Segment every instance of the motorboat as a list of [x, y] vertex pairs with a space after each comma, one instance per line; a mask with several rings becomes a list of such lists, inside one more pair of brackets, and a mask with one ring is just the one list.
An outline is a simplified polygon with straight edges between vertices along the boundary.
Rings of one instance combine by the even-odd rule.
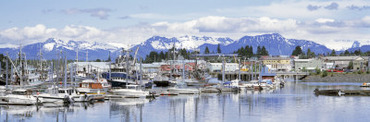
[[55, 86], [51, 86], [53, 87], [48, 88], [45, 93], [38, 93], [35, 97], [43, 98], [43, 102], [48, 103], [71, 103], [75, 101], [71, 98], [72, 94], [75, 94], [73, 89], [71, 88], [59, 88]]
[[223, 82], [224, 87], [234, 88], [238, 88], [239, 86], [239, 79], [235, 79], [235, 80], [228, 81], [224, 83]]
[[275, 87], [274, 86], [271, 81], [272, 80], [263, 80], [259, 81], [257, 80], [254, 80], [244, 83], [239, 84], [239, 87], [242, 88], [257, 90], [267, 89], [271, 89]]
[[4, 96], [0, 96], [0, 104], [7, 105], [34, 105], [39, 104], [43, 102], [43, 99], [39, 97], [36, 97], [32, 95], [32, 90], [26, 89], [16, 89], [11, 91], [11, 94], [8, 94]]
[[160, 74], [158, 75], [153, 79], [153, 83], [158, 87], [165, 87], [172, 86], [176, 85], [176, 81], [172, 80], [171, 80], [167, 77], [163, 75]]
[[359, 87], [370, 87], [370, 83], [365, 82]]
[[121, 95], [127, 98], [127, 97], [132, 98], [138, 98], [151, 96], [150, 92], [148, 91], [146, 91], [139, 89], [139, 85], [127, 85], [127, 89], [111, 89], [110, 92], [115, 95]]
[[106, 94], [106, 93], [111, 87], [108, 83], [106, 79], [102, 78], [100, 78], [95, 80], [91, 79], [87, 79], [83, 80], [80, 84], [79, 82], [79, 86], [80, 87], [76, 88], [79, 93], [82, 94]]
[[172, 88], [168, 88], [167, 91], [169, 93], [184, 94], [199, 94], [200, 92], [200, 90], [199, 89], [191, 88], [184, 88], [178, 87], [174, 87]]

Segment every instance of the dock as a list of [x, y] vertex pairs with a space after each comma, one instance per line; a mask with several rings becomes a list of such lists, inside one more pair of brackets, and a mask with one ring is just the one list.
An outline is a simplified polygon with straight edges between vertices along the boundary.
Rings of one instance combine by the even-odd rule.
[[315, 95], [319, 95], [332, 96], [370, 96], [370, 90], [347, 90], [337, 89], [321, 90], [315, 89], [314, 91]]

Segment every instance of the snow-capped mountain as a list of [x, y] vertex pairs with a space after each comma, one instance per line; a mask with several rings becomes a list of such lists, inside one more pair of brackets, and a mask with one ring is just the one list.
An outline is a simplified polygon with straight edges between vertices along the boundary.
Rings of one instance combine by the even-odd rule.
[[204, 44], [211, 44], [215, 45], [220, 44], [224, 46], [225, 46], [234, 42], [235, 41], [229, 38], [215, 38], [203, 36], [204, 37], [188, 36], [184, 36], [176, 38], [177, 37], [169, 38], [158, 36], [153, 36], [141, 44], [135, 46], [130, 49], [134, 51], [139, 47], [138, 55], [143, 58], [152, 51], [158, 51], [156, 52], [165, 51], [174, 47], [174, 43], [176, 48], [180, 48], [182, 49], [184, 48], [188, 50], [193, 50]]
[[[307, 51], [308, 47], [312, 51], [320, 54], [325, 53], [330, 51], [330, 49], [329, 49], [323, 45], [321, 45], [311, 41], [301, 40], [291, 39], [287, 39], [276, 33], [272, 33], [274, 34], [268, 34], [253, 36], [245, 36], [238, 40], [230, 44], [223, 46], [222, 44], [221, 47], [222, 53], [231, 53], [242, 47], [244, 47], [247, 45], [252, 46], [254, 52], [257, 52], [257, 47], [260, 46], [265, 46], [265, 47], [268, 51], [270, 55], [291, 55], [292, 51], [294, 50], [296, 46], [301, 46], [301, 47], [303, 51]], [[218, 45], [214, 45], [207, 44], [200, 46], [201, 52], [203, 52], [207, 46], [209, 48], [211, 52], [216, 52], [217, 46]]]
[[[89, 59], [93, 60], [98, 59], [106, 60], [108, 57], [109, 52], [112, 52], [118, 50], [119, 48], [114, 46], [102, 43], [92, 43], [85, 41], [72, 41], [74, 40], [66, 41], [60, 40], [52, 38], [50, 38], [44, 42], [36, 43], [28, 45], [26, 45], [22, 47], [22, 51], [26, 53], [26, 58], [29, 59], [38, 59], [40, 51], [42, 52], [44, 58], [47, 59], [57, 59], [61, 52], [69, 59], [76, 59], [76, 55], [77, 49], [79, 52], [79, 60], [86, 60], [86, 54], [88, 51]], [[2, 53], [8, 52], [9, 54], [12, 58], [16, 58], [18, 51], [19, 53], [19, 47], [18, 49], [12, 48], [2, 48], [0, 51]]]
[[360, 46], [360, 42], [356, 41], [353, 42], [355, 43], [353, 43], [351, 48], [359, 48]]
[[[199, 48], [202, 54], [207, 46], [211, 52], [216, 52], [219, 43], [223, 54], [224, 53], [232, 53], [238, 49], [247, 45], [252, 46], [255, 53], [258, 46], [265, 46], [265, 47], [271, 55], [290, 55], [296, 46], [301, 46], [303, 51], [307, 51], [308, 47], [314, 52], [320, 54], [330, 52], [331, 50], [324, 46], [311, 41], [304, 40], [288, 39], [285, 38], [279, 34], [275, 33], [272, 34], [268, 34], [253, 36], [245, 36], [237, 40], [235, 40], [228, 38], [217, 38], [202, 36], [204, 37], [190, 36], [174, 37], [170, 38], [158, 36], [154, 36], [141, 43], [130, 48], [132, 56], [134, 54], [137, 48], [139, 48], [138, 53], [138, 57], [144, 58], [152, 51], [166, 51], [171, 48], [172, 48], [174, 43], [177, 49], [184, 48], [190, 51]], [[122, 51], [122, 49], [118, 47], [103, 43], [92, 43], [85, 41], [65, 41], [52, 38], [42, 42], [23, 46], [22, 50], [26, 53], [28, 59], [37, 59], [40, 49], [45, 59], [57, 59], [61, 51], [66, 55], [68, 59], [76, 59], [77, 46], [79, 53], [79, 60], [86, 60], [86, 52], [88, 52], [89, 60], [94, 60], [99, 59], [104, 60], [108, 60], [108, 54], [111, 53], [111, 60], [115, 59]], [[8, 52], [11, 57], [15, 59], [19, 49], [11, 48], [0, 48], [0, 53]]]
[[360, 42], [356, 41], [353, 42], [355, 43], [353, 43], [351, 48], [347, 49], [348, 51], [353, 52], [360, 49], [363, 53], [364, 52], [370, 51], [370, 45], [361, 45]]

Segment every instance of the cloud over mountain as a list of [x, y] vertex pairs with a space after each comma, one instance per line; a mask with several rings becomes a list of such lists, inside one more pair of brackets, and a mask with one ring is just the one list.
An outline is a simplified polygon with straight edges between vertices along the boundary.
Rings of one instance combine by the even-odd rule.
[[[319, 18], [312, 20], [301, 21], [294, 19], [284, 19], [265, 17], [239, 17], [235, 18], [220, 16], [207, 16], [183, 22], [172, 22], [164, 21], [151, 24], [143, 24], [134, 26], [106, 29], [101, 29], [92, 26], [74, 25], [68, 25], [61, 28], [52, 28], [42, 24], [20, 28], [16, 27], [0, 30], [0, 43], [4, 45], [18, 45], [21, 43], [28, 44], [38, 42], [40, 42], [49, 38], [54, 38], [64, 40], [84, 40], [93, 42], [98, 41], [126, 48], [144, 42], [146, 39], [156, 35], [168, 37], [177, 37], [187, 35], [217, 37], [229, 37], [233, 39], [237, 39], [247, 34], [250, 35], [255, 35], [267, 33], [279, 33], [288, 38], [292, 38], [312, 40], [318, 43], [328, 45], [327, 41], [344, 40], [350, 40], [367, 41], [370, 37], [365, 31], [360, 30], [370, 28], [370, 17], [367, 16], [359, 20], [344, 20], [340, 21], [332, 18]], [[341, 49], [342, 45], [335, 47], [330, 47], [336, 49]]]

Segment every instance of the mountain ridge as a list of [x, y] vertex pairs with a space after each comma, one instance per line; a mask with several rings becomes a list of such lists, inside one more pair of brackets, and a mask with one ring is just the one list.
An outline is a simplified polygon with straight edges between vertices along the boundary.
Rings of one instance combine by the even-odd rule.
[[[217, 52], [217, 47], [219, 43], [222, 53], [232, 53], [238, 49], [247, 45], [252, 46], [255, 54], [258, 46], [265, 46], [265, 47], [271, 55], [290, 55], [296, 46], [300, 46], [305, 53], [309, 47], [315, 54], [324, 54], [332, 50], [323, 45], [308, 40], [296, 39], [288, 39], [277, 33], [270, 34], [265, 34], [253, 36], [244, 36], [236, 40], [226, 37], [218, 37], [218, 38], [203, 36], [200, 37], [196, 36], [189, 36], [187, 35], [179, 37], [172, 37], [170, 38], [162, 36], [154, 36], [137, 45], [135, 45], [130, 48], [132, 56], [134, 54], [136, 49], [139, 48], [138, 53], [138, 57], [144, 58], [152, 51], [160, 52], [161, 51], [166, 51], [171, 48], [172, 48], [174, 43], [177, 49], [184, 48], [191, 51], [199, 48], [202, 54], [207, 46], [212, 54], [212, 52]], [[97, 60], [95, 59], [107, 60], [110, 54], [112, 60], [122, 53], [122, 48], [113, 45], [97, 42], [78, 41], [72, 40], [65, 41], [53, 38], [50, 38], [45, 41], [27, 45], [22, 47], [23, 52], [26, 52], [28, 59], [38, 59], [38, 52], [42, 51], [45, 59], [57, 59], [60, 52], [63, 51], [67, 58], [72, 60], [76, 58], [77, 48], [79, 51], [79, 60], [86, 60], [86, 52], [88, 52], [89, 60]], [[360, 42], [355, 41], [352, 47], [348, 51], [359, 49], [370, 50], [370, 45], [360, 45]], [[0, 53], [9, 52], [9, 55], [14, 55], [13, 58], [17, 55], [19, 48], [0, 48]]]

